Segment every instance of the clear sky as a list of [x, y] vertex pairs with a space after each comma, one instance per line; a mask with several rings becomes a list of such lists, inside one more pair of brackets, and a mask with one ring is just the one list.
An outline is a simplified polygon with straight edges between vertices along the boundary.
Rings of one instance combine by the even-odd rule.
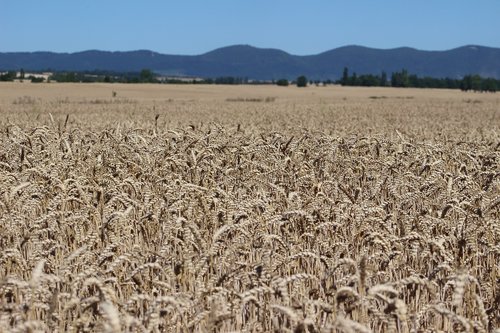
[[219, 47], [237, 44], [249, 44], [254, 46], [278, 48], [293, 54], [304, 55], [317, 53], [341, 46], [353, 44], [379, 48], [389, 48], [408, 46], [426, 50], [444, 50], [468, 44], [500, 47], [500, 0], [270, 0], [145, 0], [139, 1], [113, 0], [0, 0], [0, 51], [39, 51], [72, 52], [93, 49], [120, 51], [147, 49], [170, 54], [200, 54]]

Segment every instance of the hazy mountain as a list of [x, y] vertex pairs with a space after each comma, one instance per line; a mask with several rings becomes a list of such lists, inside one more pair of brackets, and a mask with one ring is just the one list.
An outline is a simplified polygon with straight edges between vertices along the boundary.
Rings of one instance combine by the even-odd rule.
[[232, 76], [254, 79], [272, 79], [287, 78], [292, 79], [302, 74], [311, 79], [336, 79], [340, 77], [344, 67], [349, 67], [350, 73], [365, 74], [378, 74], [383, 71], [389, 73], [403, 69], [421, 76], [460, 78], [468, 74], [479, 74], [484, 77], [494, 77], [500, 80], [500, 48], [469, 45], [446, 51], [423, 51], [410, 48], [378, 49], [356, 46], [347, 46], [334, 49], [316, 55], [302, 56], [292, 55], [281, 50], [256, 48], [248, 45], [236, 45], [217, 49], [207, 53], [195, 56], [167, 55], [145, 50], [122, 52], [108, 52], [95, 50], [73, 53], [31, 52], [18, 52], [0, 53], [0, 70], [17, 70], [21, 68], [28, 70], [68, 70], [81, 71], [85, 70], [136, 71], [147, 68], [159, 73], [173, 75], [207, 77]]

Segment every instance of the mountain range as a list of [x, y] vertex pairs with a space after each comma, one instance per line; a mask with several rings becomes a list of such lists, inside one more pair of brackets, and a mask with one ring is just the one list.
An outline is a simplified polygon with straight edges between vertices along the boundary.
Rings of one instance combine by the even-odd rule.
[[130, 72], [148, 69], [163, 75], [211, 78], [229, 76], [261, 80], [267, 80], [284, 78], [293, 79], [300, 75], [305, 75], [310, 79], [338, 79], [342, 74], [343, 68], [347, 67], [350, 73], [365, 74], [379, 74], [383, 71], [390, 73], [404, 69], [411, 73], [420, 76], [459, 78], [469, 74], [473, 74], [500, 79], [500, 48], [495, 48], [473, 45], [468, 45], [445, 51], [425, 51], [407, 47], [388, 49], [378, 49], [359, 46], [345, 46], [314, 55], [301, 56], [293, 55], [281, 50], [259, 48], [247, 45], [235, 45], [217, 49], [204, 54], [191, 56], [181, 55], [168, 55], [146, 50], [119, 52], [113, 52], [94, 50], [72, 53], [36, 52], [0, 52], [0, 70], [18, 70], [22, 68], [26, 71], [54, 70], [59, 71], [87, 71], [100, 70], [120, 72]]

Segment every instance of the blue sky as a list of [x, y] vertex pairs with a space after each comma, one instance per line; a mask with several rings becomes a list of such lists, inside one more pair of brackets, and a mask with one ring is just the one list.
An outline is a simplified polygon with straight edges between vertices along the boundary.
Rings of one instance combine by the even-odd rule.
[[500, 47], [500, 0], [342, 0], [287, 0], [185, 0], [181, 1], [157, 0], [130, 1], [122, 0], [0, 0], [0, 51], [39, 51], [72, 52], [93, 49], [116, 51], [147, 49], [170, 54], [200, 54], [219, 47], [235, 44], [249, 44], [254, 46], [278, 48], [297, 55], [314, 54], [337, 47], [353, 44], [379, 48], [389, 48], [407, 46], [428, 50], [442, 50], [470, 44]]

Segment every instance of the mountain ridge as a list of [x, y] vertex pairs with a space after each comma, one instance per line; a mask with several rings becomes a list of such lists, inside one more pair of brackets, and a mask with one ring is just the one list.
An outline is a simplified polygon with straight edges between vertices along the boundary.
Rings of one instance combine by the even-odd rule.
[[500, 48], [490, 47], [470, 44], [443, 51], [422, 50], [409, 47], [402, 47], [387, 49], [374, 48], [358, 45], [347, 45], [311, 55], [294, 55], [282, 50], [273, 48], [260, 48], [245, 44], [237, 44], [219, 48], [197, 55], [180, 55], [164, 54], [149, 50], [115, 51], [87, 50], [70, 53], [60, 53], [48, 51], [22, 52], [0, 52], [0, 70], [32, 70], [81, 71], [104, 70], [121, 72], [136, 71], [146, 68], [161, 74], [200, 77], [216, 77], [223, 76], [246, 77], [250, 79], [267, 80], [284, 78], [293, 79], [300, 75], [305, 75], [311, 79], [339, 79], [345, 66], [358, 74], [379, 74], [383, 71], [389, 73], [406, 68], [410, 73], [422, 76], [460, 78], [469, 74], [473, 74], [500, 79]]

